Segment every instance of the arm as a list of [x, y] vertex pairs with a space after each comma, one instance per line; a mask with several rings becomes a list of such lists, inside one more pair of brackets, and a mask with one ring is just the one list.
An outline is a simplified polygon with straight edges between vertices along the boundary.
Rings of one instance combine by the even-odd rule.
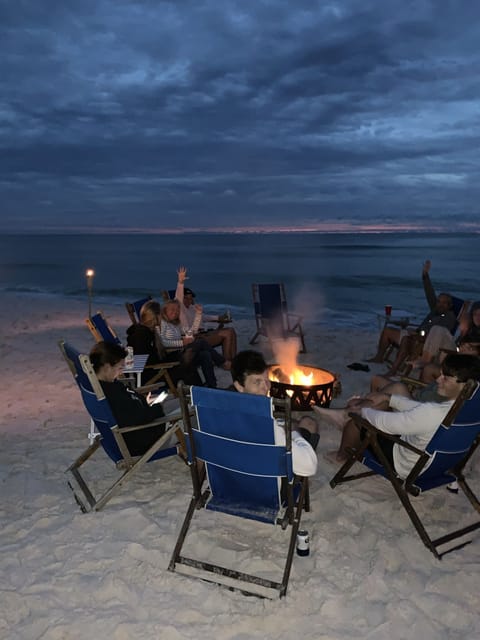
[[[318, 461], [317, 456], [315, 452], [307, 441], [296, 431], [292, 431], [292, 458], [293, 470], [295, 474], [304, 477], [312, 476], [316, 473]], [[284, 429], [275, 420], [274, 425], [275, 443], [284, 446], [286, 442]]]
[[163, 408], [160, 404], [149, 406], [145, 399], [133, 390], [126, 387], [120, 382], [115, 382], [111, 383], [102, 383], [102, 387], [114, 416], [117, 422], [120, 427], [141, 425], [146, 424], [164, 416]]
[[434, 311], [436, 304], [436, 296], [435, 291], [432, 284], [429, 276], [429, 272], [431, 265], [430, 260], [426, 260], [423, 266], [422, 274], [422, 278], [425, 296], [428, 304], [431, 311]]
[[404, 436], [407, 435], [422, 435], [427, 431], [439, 426], [451, 407], [452, 402], [436, 403], [429, 402], [421, 403], [399, 396], [392, 396], [390, 403], [391, 408], [400, 407], [405, 407], [396, 412], [380, 411], [368, 408], [363, 408], [360, 414], [376, 427], [386, 433]]
[[175, 298], [179, 301], [181, 306], [183, 307], [184, 293], [184, 283], [187, 278], [187, 270], [185, 266], [180, 266], [177, 271], [177, 285], [175, 294]]

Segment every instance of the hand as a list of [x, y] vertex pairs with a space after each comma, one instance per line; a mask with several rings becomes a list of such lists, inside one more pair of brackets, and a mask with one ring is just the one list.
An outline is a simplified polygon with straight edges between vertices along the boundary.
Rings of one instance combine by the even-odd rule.
[[187, 268], [184, 266], [180, 266], [177, 271], [178, 282], [182, 284], [184, 283], [187, 278], [188, 280], [187, 273]]
[[426, 275], [429, 273], [431, 266], [431, 262], [430, 260], [426, 260], [423, 265], [422, 274], [422, 275]]
[[194, 337], [192, 336], [184, 336], [182, 339], [183, 345], [185, 346], [190, 344], [194, 342]]
[[150, 405], [153, 403], [153, 400], [151, 392], [149, 392], [146, 397], [146, 400], [149, 406]]

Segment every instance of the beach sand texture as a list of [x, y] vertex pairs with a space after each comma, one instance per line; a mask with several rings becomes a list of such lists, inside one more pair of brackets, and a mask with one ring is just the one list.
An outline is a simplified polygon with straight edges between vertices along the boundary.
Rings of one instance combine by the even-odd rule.
[[[56, 344], [63, 337], [84, 351], [93, 344], [85, 322], [86, 304], [52, 297], [2, 293], [0, 311], [0, 348], [3, 378], [1, 387], [0, 512], [0, 637], [10, 640], [181, 639], [251, 640], [269, 638], [281, 640], [399, 639], [456, 640], [479, 637], [478, 594], [480, 559], [480, 533], [473, 533], [473, 543], [439, 561], [423, 546], [389, 485], [381, 479], [369, 479], [331, 490], [328, 483], [336, 469], [321, 455], [338, 444], [339, 434], [332, 425], [322, 427], [319, 449], [319, 470], [311, 482], [311, 511], [305, 514], [301, 525], [311, 533], [311, 556], [295, 557], [286, 599], [265, 602], [166, 571], [191, 492], [189, 472], [181, 460], [172, 458], [146, 466], [100, 513], [81, 514], [66, 483], [65, 469], [86, 446], [89, 421], [77, 389]], [[306, 335], [308, 351], [300, 361], [340, 373], [344, 392], [332, 405], [339, 406], [351, 395], [367, 391], [370, 374], [347, 369], [346, 365], [373, 354], [378, 329], [375, 323], [370, 332], [319, 329]], [[198, 553], [216, 553], [219, 559], [240, 561], [244, 570], [276, 566], [281, 559], [269, 551], [271, 530], [219, 516], [209, 521], [191, 543]], [[472, 519], [464, 499], [441, 489], [415, 500], [421, 512], [428, 514], [440, 534], [445, 524]], [[117, 474], [106, 457], [100, 452], [88, 472], [96, 484]], [[121, 305], [102, 308], [122, 338], [129, 320]], [[241, 348], [245, 348], [254, 329], [253, 319], [235, 323]], [[479, 464], [470, 470], [471, 487], [479, 493]], [[276, 530], [272, 540], [278, 548], [284, 539]], [[228, 384], [228, 373], [221, 372], [220, 383]], [[212, 552], [214, 534], [220, 542]], [[373, 364], [372, 372], [385, 369]]]

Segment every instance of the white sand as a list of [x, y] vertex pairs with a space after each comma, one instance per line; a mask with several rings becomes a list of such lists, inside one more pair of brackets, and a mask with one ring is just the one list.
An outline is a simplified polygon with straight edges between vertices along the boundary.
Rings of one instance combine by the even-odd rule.
[[[311, 535], [311, 556], [294, 559], [287, 599], [266, 602], [174, 574], [166, 570], [190, 495], [190, 480], [187, 468], [177, 458], [155, 463], [148, 466], [99, 513], [81, 514], [67, 485], [64, 470], [87, 444], [88, 420], [78, 391], [58, 349], [56, 340], [64, 338], [87, 351], [93, 342], [84, 322], [87, 305], [75, 302], [67, 305], [49, 297], [28, 297], [2, 294], [0, 315], [3, 382], [0, 393], [2, 407], [0, 477], [2, 492], [0, 511], [0, 637], [10, 640], [185, 639], [247, 640], [255, 638], [336, 640], [345, 638], [372, 639], [472, 639], [479, 636], [478, 595], [480, 556], [480, 532], [473, 533], [473, 543], [439, 561], [423, 546], [389, 485], [377, 477], [331, 490], [328, 483], [335, 470], [321, 455], [338, 444], [339, 432], [328, 426], [321, 433], [318, 474], [311, 481], [312, 511], [304, 515], [303, 524]], [[371, 334], [323, 331], [321, 336], [309, 331], [307, 339], [308, 352], [301, 361], [341, 373], [344, 392], [334, 404], [339, 406], [350, 394], [366, 391], [370, 377], [367, 373], [349, 371], [346, 365], [373, 353], [377, 329], [373, 322]], [[239, 560], [247, 571], [262, 564], [262, 556], [274, 567], [278, 558], [268, 552], [268, 539], [259, 528], [218, 520], [193, 540], [193, 547], [202, 552], [213, 546], [213, 532], [221, 538], [217, 551], [222, 559]], [[444, 523], [468, 519], [470, 511], [463, 499], [440, 489], [415, 500], [422, 514], [427, 514], [436, 524], [435, 533], [444, 533]], [[88, 472], [98, 483], [117, 474], [101, 451]], [[122, 338], [129, 321], [125, 310], [120, 306], [103, 309]], [[237, 323], [241, 347], [245, 347], [254, 323]], [[479, 465], [470, 473], [473, 489], [479, 491]]]

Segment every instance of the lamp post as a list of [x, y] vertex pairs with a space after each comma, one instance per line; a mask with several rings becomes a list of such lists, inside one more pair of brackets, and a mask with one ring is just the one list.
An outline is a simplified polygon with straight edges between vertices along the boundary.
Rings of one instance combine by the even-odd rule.
[[93, 278], [96, 272], [92, 269], [90, 268], [86, 270], [87, 287], [88, 295], [88, 308], [89, 318], [91, 318], [93, 290]]

